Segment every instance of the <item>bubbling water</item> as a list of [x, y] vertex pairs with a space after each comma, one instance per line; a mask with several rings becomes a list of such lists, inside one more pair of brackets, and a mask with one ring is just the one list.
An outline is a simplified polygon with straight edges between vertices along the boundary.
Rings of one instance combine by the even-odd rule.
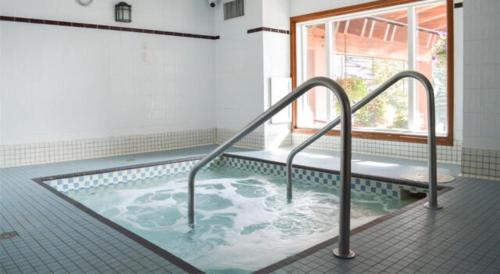
[[[113, 188], [101, 188], [88, 192], [76, 192], [72, 197], [108, 218], [203, 270], [214, 273], [229, 272], [251, 272], [278, 261], [337, 235], [339, 199], [337, 195], [338, 189], [303, 183], [295, 183], [293, 202], [287, 203], [283, 178], [266, 177], [239, 171], [236, 175], [234, 171], [222, 169], [217, 171], [205, 171], [196, 183], [195, 208], [196, 212], [195, 229], [191, 230], [187, 224], [187, 185], [186, 178], [151, 179], [140, 183], [120, 185]], [[356, 227], [401, 206], [401, 202], [369, 194], [353, 194], [351, 225]]]

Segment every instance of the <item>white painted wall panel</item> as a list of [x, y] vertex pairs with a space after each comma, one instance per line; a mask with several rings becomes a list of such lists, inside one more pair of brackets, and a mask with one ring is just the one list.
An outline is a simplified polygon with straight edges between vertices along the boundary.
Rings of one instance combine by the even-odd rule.
[[223, 21], [222, 5], [217, 6], [214, 19], [216, 32], [221, 36], [221, 40], [217, 41], [215, 50], [216, 66], [215, 72], [216, 78], [216, 107], [217, 127], [223, 129], [238, 130], [252, 120], [264, 110], [263, 73], [263, 43], [262, 32], [247, 34], [247, 30], [262, 26], [262, 0], [246, 0], [245, 5], [245, 16]]
[[[191, 129], [215, 127], [215, 55], [215, 41], [167, 36], [8, 22], [0, 22], [0, 144], [15, 144], [155, 133]], [[213, 12], [204, 1], [194, 0], [156, 1], [132, 1], [134, 23], [125, 26], [207, 34], [213, 34]], [[56, 1], [0, 0], [0, 10], [2, 15], [105, 24], [113, 24], [113, 1], [96, 1], [88, 8], [81, 7], [74, 1]]]
[[498, 46], [500, 42], [500, 29], [498, 25], [498, 15], [500, 11], [500, 1], [492, 0], [465, 1], [464, 6], [464, 94], [463, 102], [464, 106], [463, 116], [464, 120], [464, 147], [476, 149], [493, 150], [500, 150], [500, 109], [500, 58], [498, 52]]
[[291, 16], [296, 16], [305, 14], [337, 8], [352, 5], [370, 2], [374, 0], [290, 0], [291, 2], [290, 10]]

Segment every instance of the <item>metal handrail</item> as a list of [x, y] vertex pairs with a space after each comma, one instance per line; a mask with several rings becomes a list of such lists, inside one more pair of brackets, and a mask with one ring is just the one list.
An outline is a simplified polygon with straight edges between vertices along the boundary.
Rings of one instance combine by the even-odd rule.
[[[428, 202], [426, 206], [431, 209], [440, 209], [437, 198], [437, 168], [436, 145], [435, 118], [434, 90], [429, 80], [421, 73], [414, 71], [404, 71], [396, 74], [376, 89], [371, 92], [365, 97], [354, 105], [352, 107], [352, 114], [356, 113], [357, 111], [370, 102], [401, 79], [406, 78], [413, 78], [421, 82], [425, 88], [427, 93], [428, 115], [428, 134], [429, 174], [429, 193]], [[340, 121], [340, 117], [339, 116], [321, 129], [315, 134], [311, 136], [298, 146], [291, 150], [287, 158], [287, 197], [290, 201], [292, 197], [292, 163], [296, 155], [301, 151], [338, 125]]]
[[349, 249], [350, 225], [350, 210], [351, 176], [351, 109], [349, 100], [343, 88], [331, 79], [324, 77], [316, 77], [305, 82], [293, 91], [260, 115], [242, 129], [234, 136], [222, 144], [198, 162], [192, 169], [189, 174], [188, 191], [188, 221], [190, 226], [194, 227], [195, 222], [194, 217], [194, 183], [197, 172], [204, 166], [220, 155], [231, 146], [243, 138], [305, 93], [316, 86], [322, 86], [328, 89], [336, 95], [340, 102], [342, 107], [342, 115], [340, 119], [341, 125], [341, 158], [340, 175], [342, 179], [340, 189], [341, 195], [340, 199], [339, 230], [339, 248], [334, 251], [335, 255], [342, 258], [352, 258], [356, 255]]

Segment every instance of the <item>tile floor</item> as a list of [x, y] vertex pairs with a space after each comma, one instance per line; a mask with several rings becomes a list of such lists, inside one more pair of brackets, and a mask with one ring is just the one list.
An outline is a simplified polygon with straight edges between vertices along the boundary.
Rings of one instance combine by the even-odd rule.
[[[4, 169], [0, 169], [0, 233], [16, 231], [18, 235], [12, 238], [0, 239], [0, 273], [32, 273], [36, 272], [77, 273], [85, 272], [128, 273], [166, 272], [181, 273], [186, 271], [101, 222], [95, 219], [33, 182], [31, 178], [161, 161], [187, 156], [201, 155], [211, 150], [212, 145], [190, 149], [97, 159]], [[452, 184], [454, 189], [440, 196], [439, 200], [445, 209], [435, 212], [429, 211], [421, 205], [417, 205], [401, 214], [354, 234], [352, 238], [352, 248], [360, 255], [349, 261], [334, 259], [331, 254], [332, 242], [328, 242], [303, 254], [302, 258], [294, 257], [262, 271], [264, 272], [291, 273], [352, 273], [379, 272], [500, 273], [500, 265], [500, 182], [465, 178], [460, 178]], [[425, 162], [408, 163], [396, 159], [405, 171], [425, 168]], [[442, 166], [452, 174], [457, 171], [454, 166]], [[303, 155], [298, 158], [298, 164], [308, 159]], [[369, 162], [377, 163], [381, 159], [370, 158]], [[374, 163], [374, 170], [358, 170], [380, 172]], [[398, 176], [394, 171], [382, 173]], [[239, 153], [248, 153], [248, 151], [232, 150]]]

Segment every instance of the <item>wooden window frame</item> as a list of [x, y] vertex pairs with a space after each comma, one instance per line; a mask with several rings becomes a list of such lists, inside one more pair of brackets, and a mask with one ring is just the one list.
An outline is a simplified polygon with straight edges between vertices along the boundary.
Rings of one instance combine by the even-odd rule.
[[[297, 24], [299, 23], [358, 12], [383, 8], [418, 2], [422, 0], [380, 0], [372, 2], [344, 7], [336, 9], [324, 11], [292, 17], [290, 19], [291, 69], [292, 84], [293, 88], [297, 87], [297, 50], [296, 46], [297, 32]], [[437, 145], [453, 146], [454, 136], [453, 137], [454, 127], [454, 58], [454, 5], [453, 0], [446, 0], [447, 8], [447, 33], [448, 37], [447, 44], [448, 51], [447, 74], [447, 113], [448, 131], [446, 136], [437, 136]], [[356, 138], [383, 140], [392, 141], [418, 143], [427, 143], [427, 135], [408, 134], [354, 130], [351, 135]], [[304, 128], [297, 128], [297, 101], [292, 104], [292, 133], [314, 134], [320, 129]], [[339, 130], [332, 130], [326, 135], [333, 136], [339, 136]]]

